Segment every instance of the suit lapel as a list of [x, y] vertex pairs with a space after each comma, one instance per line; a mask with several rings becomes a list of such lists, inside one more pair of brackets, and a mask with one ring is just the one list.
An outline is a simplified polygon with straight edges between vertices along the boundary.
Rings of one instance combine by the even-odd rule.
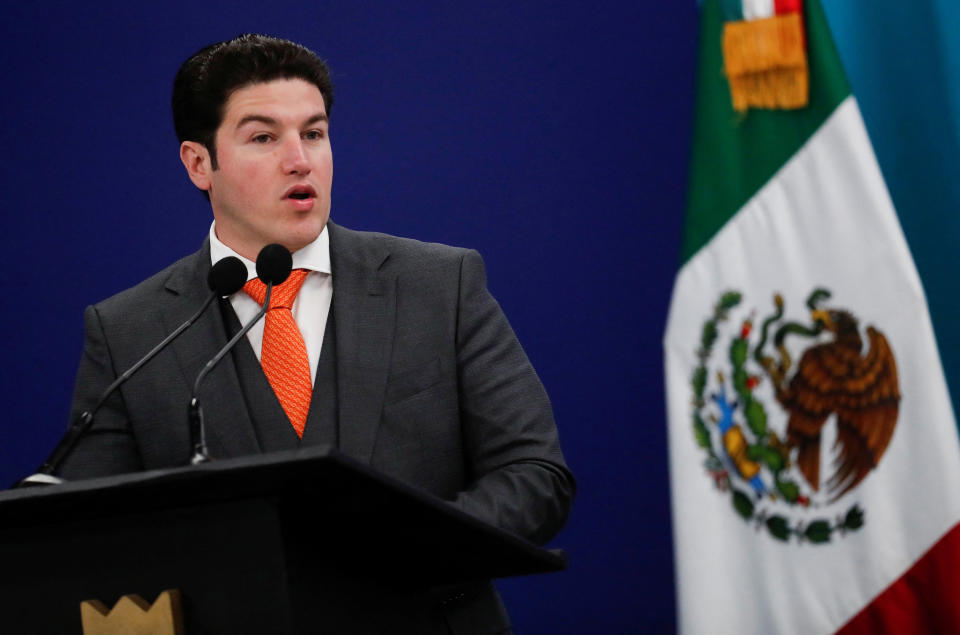
[[[199, 399], [203, 405], [208, 443], [215, 459], [261, 452], [249, 415], [241, 397], [242, 392], [234, 366], [229, 359], [224, 359], [209, 373], [200, 389]], [[209, 244], [205, 242], [201, 250], [184, 260], [182, 266], [175, 269], [165, 284], [168, 294], [167, 301], [161, 303], [161, 318], [169, 333], [192, 315], [206, 299], [208, 292], [206, 278], [210, 268]], [[172, 344], [178, 359], [188, 393], [192, 392], [194, 381], [204, 366], [226, 343], [222, 302], [218, 299], [203, 315]], [[185, 401], [183, 409], [186, 416], [187, 405]]]
[[390, 253], [380, 246], [365, 239], [362, 234], [329, 223], [333, 286], [333, 313], [336, 324], [336, 354], [340, 432], [340, 449], [346, 454], [366, 463], [370, 461], [380, 419], [388, 373], [394, 332], [396, 304], [396, 278], [380, 272]]

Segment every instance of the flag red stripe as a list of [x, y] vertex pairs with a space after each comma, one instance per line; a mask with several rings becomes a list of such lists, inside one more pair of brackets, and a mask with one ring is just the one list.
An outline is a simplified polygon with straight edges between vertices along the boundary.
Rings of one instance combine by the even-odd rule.
[[957, 597], [960, 586], [960, 523], [949, 531], [914, 564], [911, 568], [837, 632], [843, 635], [872, 635], [878, 633], [960, 633], [960, 602]]
[[785, 13], [798, 12], [802, 12], [802, 0], [774, 0], [775, 15], [780, 15]]

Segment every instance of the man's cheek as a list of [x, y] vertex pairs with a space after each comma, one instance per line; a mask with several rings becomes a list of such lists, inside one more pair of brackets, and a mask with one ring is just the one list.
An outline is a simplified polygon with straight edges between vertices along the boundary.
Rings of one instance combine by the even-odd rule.
[[265, 197], [267, 193], [266, 185], [263, 181], [262, 170], [259, 170], [255, 167], [248, 167], [243, 170], [238, 172], [239, 177], [236, 186], [237, 191], [246, 197], [256, 196]]

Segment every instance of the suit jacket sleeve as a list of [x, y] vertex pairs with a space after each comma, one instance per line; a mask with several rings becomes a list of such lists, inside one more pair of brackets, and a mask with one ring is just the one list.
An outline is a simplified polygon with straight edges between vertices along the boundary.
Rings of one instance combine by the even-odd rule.
[[546, 542], [560, 530], [567, 516], [575, 488], [574, 480], [564, 461], [548, 396], [500, 307], [487, 289], [483, 261], [476, 251], [468, 251], [462, 258], [456, 342], [460, 410], [469, 486], [455, 498], [455, 505], [472, 514], [538, 543]]

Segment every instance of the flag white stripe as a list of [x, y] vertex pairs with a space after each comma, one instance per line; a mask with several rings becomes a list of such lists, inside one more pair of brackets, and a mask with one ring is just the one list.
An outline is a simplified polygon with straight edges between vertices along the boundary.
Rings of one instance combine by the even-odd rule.
[[744, 19], [749, 20], [772, 17], [775, 12], [774, 0], [742, 0], [742, 8]]

